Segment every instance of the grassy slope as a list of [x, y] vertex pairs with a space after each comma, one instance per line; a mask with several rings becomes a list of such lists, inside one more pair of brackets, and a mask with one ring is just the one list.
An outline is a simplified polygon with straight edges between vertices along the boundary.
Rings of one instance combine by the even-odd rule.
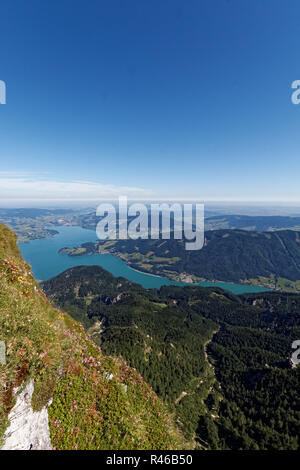
[[101, 351], [84, 333], [83, 327], [66, 314], [52, 307], [43, 294], [32, 276], [30, 268], [23, 260], [17, 248], [15, 235], [0, 223], [0, 339], [6, 343], [6, 365], [0, 365], [0, 440], [8, 424], [7, 415], [14, 403], [13, 389], [32, 378], [36, 381], [32, 404], [34, 410], [40, 410], [53, 396], [53, 401], [49, 410], [50, 430], [53, 447], [57, 449], [169, 449], [184, 448], [185, 444], [175, 427], [165, 407], [138, 373], [121, 360], [103, 355]]

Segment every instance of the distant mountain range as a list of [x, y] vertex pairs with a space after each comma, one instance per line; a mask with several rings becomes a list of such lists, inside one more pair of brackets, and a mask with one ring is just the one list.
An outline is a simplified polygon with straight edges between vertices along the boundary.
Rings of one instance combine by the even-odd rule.
[[0, 208], [0, 218], [4, 218], [8, 217], [12, 218], [16, 217], [29, 218], [34, 218], [46, 216], [61, 215], [69, 214], [75, 211], [71, 209], [49, 209], [27, 208], [5, 209]]
[[[222, 229], [237, 229], [257, 231], [269, 231], [285, 229], [291, 229], [300, 230], [300, 217], [284, 216], [262, 216], [240, 215], [214, 215], [209, 211], [205, 211], [205, 230]], [[95, 229], [100, 218], [96, 216], [95, 212], [90, 213], [77, 216], [77, 223], [85, 228]], [[173, 221], [173, 215], [171, 212], [171, 221]], [[150, 217], [149, 219], [149, 226], [150, 224]]]
[[238, 229], [263, 232], [264, 231], [270, 231], [286, 229], [300, 230], [300, 217], [280, 216], [258, 216], [236, 215], [220, 215], [207, 217], [205, 221], [205, 230], [228, 229]]
[[[34, 208], [4, 209], [0, 208], [0, 220], [12, 228], [17, 234], [20, 241], [28, 241], [32, 239], [53, 236], [56, 232], [49, 231], [49, 226], [54, 225], [77, 225], [88, 229], [95, 230], [100, 218], [96, 215], [95, 211], [67, 209], [40, 209]], [[252, 231], [271, 231], [287, 229], [296, 230], [300, 230], [300, 217], [284, 216], [263, 216], [241, 215], [218, 215], [209, 210], [205, 210], [205, 230], [232, 229], [238, 229]], [[173, 222], [173, 215], [171, 212], [171, 225]], [[129, 218], [130, 221], [133, 217]]]

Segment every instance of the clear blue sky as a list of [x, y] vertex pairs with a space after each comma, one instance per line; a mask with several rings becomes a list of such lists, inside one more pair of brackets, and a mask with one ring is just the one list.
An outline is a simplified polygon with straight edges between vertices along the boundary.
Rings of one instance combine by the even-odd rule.
[[223, 201], [236, 200], [300, 201], [300, 107], [291, 103], [291, 83], [300, 77], [300, 0], [96, 0], [1, 0], [0, 53], [0, 79], [7, 84], [7, 105], [0, 105], [0, 197], [89, 197], [117, 192], [162, 197], [181, 197]]

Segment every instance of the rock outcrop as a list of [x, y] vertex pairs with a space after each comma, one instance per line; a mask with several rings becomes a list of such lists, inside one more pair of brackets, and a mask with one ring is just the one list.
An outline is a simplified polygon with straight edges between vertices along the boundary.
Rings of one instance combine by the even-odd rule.
[[32, 379], [22, 391], [16, 390], [17, 397], [15, 406], [13, 407], [8, 416], [10, 424], [5, 433], [4, 438], [5, 442], [1, 450], [52, 450], [50, 435], [48, 419], [48, 407], [44, 407], [41, 411], [36, 412], [32, 410], [31, 401], [34, 389], [34, 383]]

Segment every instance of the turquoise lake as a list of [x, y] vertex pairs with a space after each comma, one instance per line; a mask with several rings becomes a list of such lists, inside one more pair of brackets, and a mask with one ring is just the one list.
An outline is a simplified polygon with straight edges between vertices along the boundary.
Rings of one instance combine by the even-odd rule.
[[[159, 288], [163, 285], [178, 285], [183, 286], [189, 284], [173, 281], [163, 277], [159, 277], [137, 271], [131, 268], [122, 260], [115, 256], [109, 254], [97, 255], [87, 255], [76, 257], [71, 257], [66, 254], [59, 254], [58, 251], [64, 247], [74, 247], [86, 242], [93, 242], [97, 240], [95, 231], [89, 230], [74, 226], [50, 227], [60, 232], [52, 238], [33, 240], [27, 243], [19, 243], [19, 247], [22, 253], [23, 258], [31, 265], [34, 275], [37, 280], [47, 280], [57, 275], [67, 269], [73, 267], [80, 265], [98, 265], [110, 272], [115, 276], [121, 276], [126, 278], [131, 281], [141, 284], [144, 288]], [[196, 284], [206, 287], [211, 286], [220, 287], [236, 294], [240, 294], [248, 292], [260, 292], [270, 290], [262, 287], [239, 284], [218, 282], [203, 282]]]

